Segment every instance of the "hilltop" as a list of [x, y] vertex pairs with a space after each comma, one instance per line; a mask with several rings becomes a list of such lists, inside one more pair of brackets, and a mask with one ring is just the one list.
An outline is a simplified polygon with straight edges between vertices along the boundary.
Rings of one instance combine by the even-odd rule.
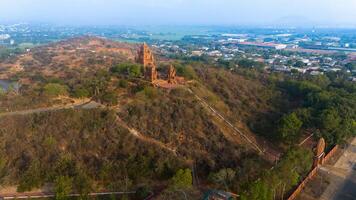
[[9, 78], [13, 76], [19, 76], [22, 74], [26, 74], [26, 76], [39, 73], [45, 76], [64, 78], [72, 73], [77, 69], [91, 71], [96, 71], [103, 68], [114, 65], [121, 62], [134, 61], [136, 50], [138, 46], [134, 44], [122, 43], [116, 42], [101, 38], [88, 36], [86, 37], [80, 37], [52, 43], [42, 46], [35, 47], [27, 50], [24, 54], [6, 60], [0, 64], [1, 69], [0, 77], [3, 79]]
[[[254, 69], [236, 69], [230, 70], [204, 63], [156, 58], [164, 62], [153, 63], [154, 51], [148, 55], [150, 63], [149, 67], [136, 61], [140, 45], [115, 42], [101, 38], [81, 37], [37, 47], [26, 53], [2, 62], [1, 76], [21, 82], [19, 91], [8, 90], [0, 95], [0, 134], [0, 184], [8, 186], [16, 186], [18, 191], [29, 191], [53, 184], [64, 175], [71, 182], [73, 191], [83, 192], [107, 189], [119, 191], [144, 187], [151, 189], [164, 188], [161, 199], [179, 199], [172, 188], [178, 187], [175, 181], [182, 171], [188, 174], [187, 192], [194, 200], [205, 188], [218, 188], [242, 194], [252, 199], [255, 193], [271, 192], [267, 187], [269, 182], [281, 190], [276, 183], [283, 182], [286, 186], [283, 190], [290, 190], [309, 170], [312, 160], [312, 146], [298, 147], [299, 141], [310, 134], [307, 130], [318, 130], [318, 137], [325, 136], [330, 145], [338, 143], [352, 134], [352, 123], [355, 113], [355, 94], [352, 86], [324, 77], [291, 77], [265, 73]], [[28, 112], [12, 115], [5, 115], [10, 111], [53, 107], [42, 112]], [[67, 106], [80, 101], [85, 102], [97, 102], [78, 106]], [[167, 76], [170, 87], [159, 85]], [[319, 123], [331, 119], [338, 119], [337, 123]], [[337, 105], [331, 111], [328, 105]], [[330, 134], [331, 129], [339, 130]], [[192, 180], [196, 188], [191, 188]]]

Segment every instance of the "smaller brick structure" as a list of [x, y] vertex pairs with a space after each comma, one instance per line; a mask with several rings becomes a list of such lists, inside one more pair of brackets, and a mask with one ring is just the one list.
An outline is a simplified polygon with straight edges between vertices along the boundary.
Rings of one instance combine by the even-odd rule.
[[176, 75], [176, 71], [174, 67], [172, 66], [174, 65], [170, 65], [168, 71], [167, 76], [167, 80], [169, 84], [177, 84]]

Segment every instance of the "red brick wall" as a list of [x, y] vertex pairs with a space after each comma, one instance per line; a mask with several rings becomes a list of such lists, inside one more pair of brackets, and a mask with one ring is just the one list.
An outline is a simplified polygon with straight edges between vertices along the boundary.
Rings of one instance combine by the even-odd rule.
[[[315, 176], [317, 173], [318, 167], [316, 167], [312, 169], [307, 176], [298, 186], [294, 191], [288, 198], [287, 200], [294, 200], [299, 194], [303, 189], [308, 182], [310, 180], [315, 177]], [[337, 144], [325, 157], [323, 162], [325, 162], [327, 161], [335, 154], [339, 147]]]
[[339, 146], [337, 145], [325, 156], [324, 161], [325, 162], [326, 162], [332, 157], [333, 157], [337, 150], [338, 150]]

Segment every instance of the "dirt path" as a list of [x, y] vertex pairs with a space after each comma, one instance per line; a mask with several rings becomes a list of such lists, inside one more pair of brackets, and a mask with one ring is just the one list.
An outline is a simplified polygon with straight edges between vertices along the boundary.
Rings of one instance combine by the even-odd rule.
[[32, 109], [17, 111], [2, 113], [0, 113], [0, 118], [2, 117], [20, 115], [26, 115], [38, 113], [54, 111], [66, 109], [78, 108], [85, 109], [91, 109], [100, 107], [102, 105], [95, 102], [89, 100], [89, 101], [76, 102], [76, 103], [64, 105], [49, 107], [40, 108]]
[[[0, 199], [8, 200], [11, 199], [27, 199], [46, 198], [51, 198], [55, 197], [55, 194], [52, 192], [47, 193], [41, 192], [28, 192], [26, 193], [14, 193], [4, 194], [0, 194]], [[132, 194], [133, 194], [137, 193], [134, 191], [130, 191], [128, 192], [97, 192], [89, 193], [88, 196], [94, 196], [113, 195]], [[76, 193], [75, 193], [67, 195], [70, 197], [78, 197], [81, 195]]]
[[135, 129], [131, 128], [122, 120], [118, 117], [117, 116], [117, 120], [118, 124], [122, 126], [129, 131], [132, 135], [141, 140], [145, 142], [153, 144], [163, 149], [167, 150], [177, 156], [177, 154], [176, 149], [171, 148], [169, 147], [165, 144], [161, 142], [150, 137], [144, 136], [146, 135], [139, 132]]

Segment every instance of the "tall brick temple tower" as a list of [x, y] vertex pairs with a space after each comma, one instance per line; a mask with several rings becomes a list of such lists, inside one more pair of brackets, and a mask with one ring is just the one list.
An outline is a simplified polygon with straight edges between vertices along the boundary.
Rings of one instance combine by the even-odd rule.
[[155, 60], [153, 54], [151, 50], [145, 42], [138, 51], [138, 53], [137, 62], [143, 65], [144, 67], [144, 73], [145, 79], [151, 82], [154, 82], [156, 79], [157, 81], [158, 74], [157, 72]]

